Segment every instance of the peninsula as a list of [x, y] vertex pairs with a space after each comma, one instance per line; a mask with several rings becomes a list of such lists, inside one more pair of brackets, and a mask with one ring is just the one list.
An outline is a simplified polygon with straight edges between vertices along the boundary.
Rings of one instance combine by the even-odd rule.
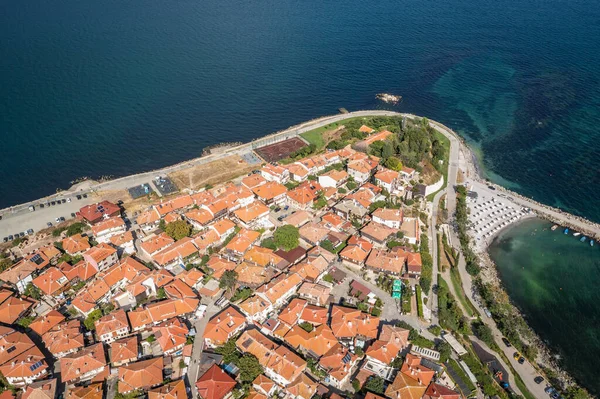
[[493, 235], [518, 220], [538, 215], [598, 239], [600, 226], [535, 202], [485, 181], [478, 174], [471, 152], [459, 136], [442, 124], [413, 115], [384, 111], [359, 111], [313, 120], [248, 143], [223, 146], [202, 157], [158, 170], [103, 182], [85, 181], [52, 196], [1, 211], [0, 310], [4, 355], [0, 356], [1, 390], [55, 396], [107, 398], [240, 398], [265, 399], [274, 395], [292, 399], [358, 397], [400, 399], [485, 396], [539, 398], [564, 392], [568, 398], [585, 393], [574, 385], [551, 382], [537, 363], [544, 362], [530, 338], [507, 323], [495, 324], [503, 314], [496, 313], [484, 252]]

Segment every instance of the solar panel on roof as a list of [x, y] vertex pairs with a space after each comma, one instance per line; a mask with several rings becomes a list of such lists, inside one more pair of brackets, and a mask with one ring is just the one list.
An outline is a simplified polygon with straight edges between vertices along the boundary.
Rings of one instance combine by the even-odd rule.
[[32, 261], [38, 265], [42, 264], [44, 261], [42, 257], [38, 254], [34, 254], [36, 255], [32, 256], [31, 261]]
[[10, 347], [7, 351], [7, 353], [10, 353], [14, 351], [15, 349], [16, 351], [16, 347], [14, 346]]
[[350, 353], [347, 353], [343, 358], [342, 360], [343, 364], [346, 364], [350, 362], [351, 358]]
[[40, 361], [37, 362], [29, 367], [31, 371], [33, 371], [41, 367], [43, 363]]

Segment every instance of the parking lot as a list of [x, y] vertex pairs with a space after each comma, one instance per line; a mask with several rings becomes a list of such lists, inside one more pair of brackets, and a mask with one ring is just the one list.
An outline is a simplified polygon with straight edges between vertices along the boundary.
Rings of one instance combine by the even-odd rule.
[[523, 208], [507, 201], [496, 195], [489, 196], [480, 196], [477, 198], [467, 198], [467, 204], [470, 210], [470, 228], [469, 232], [475, 240], [479, 249], [483, 249], [496, 233], [510, 224], [516, 222], [529, 213]]
[[34, 233], [49, 227], [47, 223], [57, 224], [56, 219], [63, 217], [68, 220], [73, 218], [72, 214], [78, 212], [81, 207], [96, 202], [96, 200], [92, 194], [86, 194], [85, 197], [81, 196], [79, 201], [75, 195], [67, 196], [60, 198], [60, 202], [54, 199], [54, 205], [52, 205], [52, 201], [48, 203], [44, 202], [42, 207], [42, 203], [35, 203], [35, 210], [27, 210], [14, 213], [10, 211], [3, 213], [0, 222], [0, 239], [2, 240], [8, 236], [22, 233], [26, 234], [29, 229], [33, 229]]

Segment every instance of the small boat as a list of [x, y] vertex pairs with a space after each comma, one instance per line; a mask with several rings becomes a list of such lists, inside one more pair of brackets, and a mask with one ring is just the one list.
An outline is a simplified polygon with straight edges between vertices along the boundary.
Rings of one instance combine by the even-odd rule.
[[574, 237], [577, 237], [582, 234], [580, 232], [576, 232], [574, 233], [573, 234]]
[[587, 237], [586, 236], [582, 236], [580, 239], [581, 242], [585, 242]]
[[559, 226], [555, 224], [555, 226], [554, 224], [551, 228], [552, 231], [556, 230]]
[[595, 242], [593, 241], [595, 240], [590, 240], [590, 246], [592, 246], [593, 247]]
[[567, 228], [565, 228], [564, 233], [565, 235], [569, 233], [569, 229]]

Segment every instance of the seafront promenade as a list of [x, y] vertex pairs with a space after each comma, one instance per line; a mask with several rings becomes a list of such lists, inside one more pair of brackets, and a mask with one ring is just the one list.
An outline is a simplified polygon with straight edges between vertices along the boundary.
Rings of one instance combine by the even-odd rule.
[[[265, 136], [244, 144], [229, 148], [221, 152], [193, 159], [163, 168], [102, 182], [84, 182], [53, 195], [0, 210], [0, 238], [29, 229], [36, 231], [46, 228], [46, 223], [60, 216], [68, 217], [82, 206], [101, 200], [94, 194], [101, 191], [123, 190], [146, 183], [157, 176], [163, 176], [235, 155], [243, 156], [250, 153], [256, 148], [288, 139], [317, 128], [350, 118], [373, 116], [398, 116], [418, 119], [417, 115], [380, 110], [363, 110], [348, 113], [322, 117], [293, 126], [281, 131]], [[524, 207], [528, 207], [538, 215], [553, 222], [581, 232], [589, 237], [600, 238], [600, 225], [537, 202], [505, 189], [503, 187], [486, 182], [478, 175], [472, 174], [472, 182], [478, 191], [492, 193], [490, 186], [510, 196], [511, 202]], [[73, 197], [78, 194], [88, 194], [89, 198], [64, 204], [57, 207], [38, 209], [33, 213], [28, 210], [28, 206], [54, 200]], [[457, 139], [463, 150], [470, 151], [462, 138], [449, 128], [438, 122], [431, 121], [432, 126], [444, 135]], [[457, 181], [455, 175], [458, 166], [458, 146], [450, 158], [450, 183]], [[451, 215], [455, 207], [453, 196], [449, 196], [447, 206]], [[474, 165], [463, 165], [468, 169]]]

